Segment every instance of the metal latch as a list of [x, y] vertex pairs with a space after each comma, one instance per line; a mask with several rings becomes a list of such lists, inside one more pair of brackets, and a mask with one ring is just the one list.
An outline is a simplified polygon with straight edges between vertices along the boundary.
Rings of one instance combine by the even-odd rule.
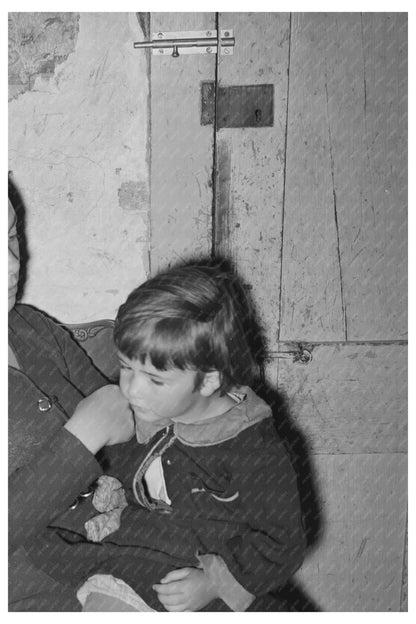
[[268, 352], [268, 359], [272, 359], [276, 358], [281, 359], [291, 359], [295, 363], [305, 364], [309, 364], [313, 359], [311, 350], [305, 348], [303, 345], [299, 344], [296, 349], [286, 351], [276, 352]]
[[233, 35], [233, 30], [228, 29], [224, 29], [220, 31], [220, 37], [218, 38], [217, 30], [165, 32], [160, 31], [152, 34], [152, 40], [145, 42], [134, 42], [134, 48], [151, 48], [153, 55], [171, 55], [178, 58], [180, 49], [181, 54], [217, 54], [219, 45], [221, 55], [232, 55], [235, 42]]

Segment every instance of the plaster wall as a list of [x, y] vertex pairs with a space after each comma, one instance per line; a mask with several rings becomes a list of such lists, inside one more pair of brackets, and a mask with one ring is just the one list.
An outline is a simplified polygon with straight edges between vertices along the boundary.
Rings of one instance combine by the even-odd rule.
[[144, 38], [136, 13], [9, 13], [9, 165], [12, 180], [22, 199], [25, 211], [25, 232], [29, 257], [22, 301], [33, 304], [64, 322], [81, 322], [101, 318], [112, 318], [130, 290], [146, 278], [149, 241], [149, 171], [147, 154], [149, 115], [148, 106], [149, 80], [145, 56], [133, 49], [133, 42]]

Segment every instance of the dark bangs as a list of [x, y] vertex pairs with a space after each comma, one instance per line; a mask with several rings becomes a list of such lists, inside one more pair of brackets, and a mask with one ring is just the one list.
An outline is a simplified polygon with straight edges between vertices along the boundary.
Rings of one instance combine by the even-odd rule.
[[122, 325], [116, 326], [114, 335], [116, 344], [119, 350], [130, 359], [139, 359], [143, 364], [148, 356], [154, 367], [160, 370], [167, 370], [171, 368], [188, 369], [204, 372], [218, 368], [210, 337], [212, 333], [211, 323], [197, 323], [188, 319], [172, 318], [148, 318], [139, 320], [124, 320]]
[[152, 365], [161, 371], [175, 368], [203, 373], [215, 370], [219, 372], [221, 381], [220, 393], [228, 392], [233, 386], [250, 385], [254, 366], [247, 336], [251, 333], [247, 322], [251, 319], [250, 306], [243, 289], [233, 274], [224, 272], [220, 268], [191, 265], [175, 268], [155, 276], [132, 291], [124, 304], [120, 306], [115, 323], [114, 336], [115, 343], [122, 354], [132, 360], [140, 360], [143, 364], [148, 357]]

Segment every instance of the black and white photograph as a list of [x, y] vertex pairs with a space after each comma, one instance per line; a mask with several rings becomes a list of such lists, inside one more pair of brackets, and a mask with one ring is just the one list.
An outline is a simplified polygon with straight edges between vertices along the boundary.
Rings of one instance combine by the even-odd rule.
[[122, 11], [124, 6], [81, 11], [33, 11], [8, 11], [8, 612], [278, 612], [283, 613], [408, 612], [408, 591], [408, 13], [394, 7], [369, 10], [295, 11], [285, 4], [282, 11], [188, 11]]

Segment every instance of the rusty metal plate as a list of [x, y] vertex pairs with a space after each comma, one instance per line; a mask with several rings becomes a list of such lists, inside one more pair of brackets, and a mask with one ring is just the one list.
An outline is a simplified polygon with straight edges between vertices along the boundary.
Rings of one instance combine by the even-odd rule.
[[[253, 85], [218, 87], [217, 92], [217, 106], [216, 110], [217, 128], [265, 127], [273, 126], [274, 117], [273, 113], [274, 95], [274, 84], [264, 84], [262, 85]], [[215, 82], [205, 81], [201, 85], [201, 125], [213, 124], [215, 117]]]

